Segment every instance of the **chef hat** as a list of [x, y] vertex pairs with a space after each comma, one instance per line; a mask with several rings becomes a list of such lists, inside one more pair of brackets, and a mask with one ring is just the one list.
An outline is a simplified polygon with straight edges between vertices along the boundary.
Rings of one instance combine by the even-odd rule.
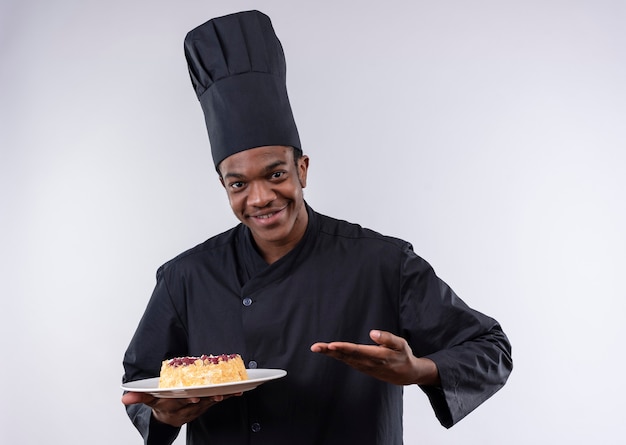
[[215, 167], [228, 156], [255, 147], [271, 145], [293, 146], [301, 149], [299, 136], [289, 101], [286, 86], [286, 65], [282, 45], [275, 34], [269, 17], [258, 11], [246, 11], [213, 19], [188, 32], [184, 42], [185, 54], [192, 83], [204, 113]]

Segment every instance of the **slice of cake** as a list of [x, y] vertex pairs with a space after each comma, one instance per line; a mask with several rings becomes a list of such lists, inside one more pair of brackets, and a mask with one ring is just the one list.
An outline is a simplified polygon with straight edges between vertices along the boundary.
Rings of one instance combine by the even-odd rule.
[[242, 381], [248, 379], [247, 372], [240, 354], [224, 354], [219, 356], [209, 355], [203, 355], [199, 357], [178, 357], [163, 361], [160, 374], [159, 383], [159, 388], [185, 387], [192, 386], [202, 386], [206, 385]]

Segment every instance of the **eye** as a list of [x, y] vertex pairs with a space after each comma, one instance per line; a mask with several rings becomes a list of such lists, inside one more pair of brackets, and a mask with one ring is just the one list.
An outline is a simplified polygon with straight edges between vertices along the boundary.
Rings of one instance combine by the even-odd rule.
[[229, 184], [230, 188], [237, 190], [243, 188], [245, 184], [241, 181], [237, 181]]
[[275, 171], [270, 175], [271, 179], [279, 179], [286, 173], [283, 171]]

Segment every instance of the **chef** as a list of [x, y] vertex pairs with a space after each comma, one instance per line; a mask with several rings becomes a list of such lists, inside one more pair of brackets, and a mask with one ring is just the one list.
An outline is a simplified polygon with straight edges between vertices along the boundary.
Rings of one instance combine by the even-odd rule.
[[[240, 224], [188, 250], [159, 267], [152, 297], [124, 356], [124, 382], [159, 376], [161, 361], [172, 357], [240, 353], [249, 369], [266, 368], [287, 370], [286, 376], [243, 393], [169, 400], [135, 392], [124, 393], [122, 401], [146, 444], [170, 444], [186, 423], [188, 444], [325, 444], [403, 444], [403, 386], [418, 385], [426, 394], [441, 425], [451, 427], [504, 386], [512, 367], [511, 346], [497, 321], [469, 307], [435, 273], [430, 264], [414, 252], [411, 243], [318, 213], [303, 197], [310, 159], [304, 154], [287, 94], [285, 55], [268, 17], [257, 11], [248, 11], [212, 19], [188, 33], [184, 45], [191, 81], [203, 110], [218, 179]], [[388, 151], [377, 154], [382, 160], [402, 155]], [[345, 167], [346, 175], [359, 164], [355, 162]]]

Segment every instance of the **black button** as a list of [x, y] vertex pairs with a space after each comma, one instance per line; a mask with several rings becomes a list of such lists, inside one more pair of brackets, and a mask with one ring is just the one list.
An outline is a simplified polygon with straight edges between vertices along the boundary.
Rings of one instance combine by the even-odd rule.
[[261, 430], [261, 426], [260, 423], [256, 422], [251, 424], [251, 430], [255, 433], [259, 432]]

